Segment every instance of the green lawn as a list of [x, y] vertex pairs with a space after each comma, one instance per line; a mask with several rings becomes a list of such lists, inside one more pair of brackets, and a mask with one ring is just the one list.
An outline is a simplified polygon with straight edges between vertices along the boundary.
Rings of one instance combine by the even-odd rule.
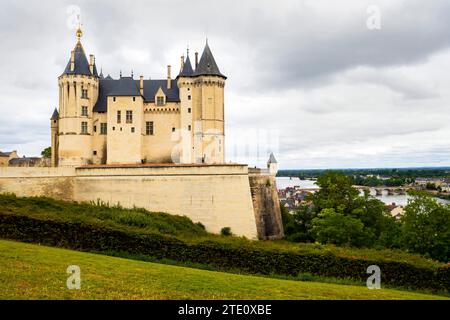
[[[200, 270], [118, 258], [87, 253], [0, 240], [0, 299], [445, 299], [445, 297], [421, 294], [387, 289], [371, 290], [361, 286], [354, 286], [282, 280], [251, 276], [247, 276]], [[81, 269], [81, 290], [68, 290], [66, 286], [67, 275], [66, 268], [70, 265], [78, 265]]]

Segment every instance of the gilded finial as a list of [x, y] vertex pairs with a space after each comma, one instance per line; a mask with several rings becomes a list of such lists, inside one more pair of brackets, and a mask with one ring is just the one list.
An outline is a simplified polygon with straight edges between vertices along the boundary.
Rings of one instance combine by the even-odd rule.
[[79, 43], [81, 40], [82, 35], [83, 37], [82, 25], [80, 21], [80, 17], [78, 14], [78, 27], [76, 33], [77, 39]]

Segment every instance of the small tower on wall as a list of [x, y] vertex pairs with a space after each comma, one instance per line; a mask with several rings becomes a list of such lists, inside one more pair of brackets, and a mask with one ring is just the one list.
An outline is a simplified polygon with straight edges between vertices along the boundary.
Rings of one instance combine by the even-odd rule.
[[183, 55], [181, 58], [181, 67], [179, 75], [177, 77], [177, 83], [179, 90], [181, 104], [180, 109], [180, 142], [181, 146], [180, 151], [180, 163], [195, 163], [193, 148], [194, 134], [193, 127], [193, 88], [194, 80], [193, 75], [194, 73], [190, 59], [188, 49], [186, 61]]
[[199, 62], [196, 56], [195, 70], [193, 74], [193, 93], [192, 97], [193, 101], [193, 136], [194, 152], [193, 159], [195, 163], [218, 164], [225, 163], [225, 136], [224, 113], [224, 90], [226, 78], [220, 71], [216, 63], [207, 41], [205, 47]]
[[93, 109], [98, 98], [99, 78], [95, 63], [95, 59], [92, 54], [88, 60], [81, 42], [81, 38], [83, 34], [80, 26], [76, 32], [77, 42], [71, 53], [70, 59], [62, 75], [58, 78], [59, 88], [59, 95], [58, 148], [58, 158], [55, 162], [60, 166], [74, 166], [92, 163], [92, 136], [93, 130], [92, 117]]
[[53, 167], [57, 167], [58, 165], [58, 157], [59, 141], [58, 137], [59, 131], [59, 114], [56, 108], [55, 109], [52, 116], [50, 120], [51, 122], [51, 166]]
[[276, 175], [278, 171], [278, 164], [276, 159], [275, 158], [273, 153], [271, 153], [267, 164], [267, 169], [268, 167], [269, 174], [274, 175]]

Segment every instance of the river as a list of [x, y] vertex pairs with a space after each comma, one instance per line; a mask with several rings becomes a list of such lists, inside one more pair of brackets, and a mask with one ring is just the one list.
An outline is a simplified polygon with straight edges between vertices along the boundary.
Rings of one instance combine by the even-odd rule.
[[[303, 189], [317, 189], [318, 187], [313, 180], [301, 180], [297, 177], [291, 177], [293, 178], [285, 177], [277, 177], [276, 179], [277, 183], [277, 187], [279, 190], [284, 189], [290, 187], [298, 186]], [[396, 203], [394, 204], [404, 206], [407, 204], [409, 197], [408, 195], [388, 195], [387, 191], [383, 191], [382, 196], [376, 196], [376, 192], [374, 188], [371, 188], [370, 191], [373, 196], [387, 204]], [[444, 203], [450, 204], [450, 201], [436, 198], [437, 202]]]

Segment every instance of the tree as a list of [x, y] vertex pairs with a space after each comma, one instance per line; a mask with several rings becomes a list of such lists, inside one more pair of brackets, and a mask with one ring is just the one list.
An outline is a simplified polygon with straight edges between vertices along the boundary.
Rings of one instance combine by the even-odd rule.
[[314, 209], [319, 214], [323, 209], [334, 208], [337, 213], [348, 213], [352, 211], [354, 207], [356, 199], [359, 197], [359, 191], [352, 186], [353, 182], [351, 178], [341, 173], [329, 171], [319, 177], [316, 183], [321, 189], [317, 192], [311, 195], [306, 199], [312, 201]]
[[311, 206], [307, 205], [302, 205], [292, 214], [283, 206], [281, 206], [281, 210], [284, 229], [285, 236], [286, 240], [296, 242], [314, 242], [314, 237], [311, 232], [312, 226], [312, 219], [317, 216]]
[[435, 184], [430, 182], [427, 182], [426, 187], [427, 190], [437, 190], [437, 188]]
[[342, 246], [354, 246], [358, 247], [367, 246], [368, 238], [370, 238], [369, 230], [365, 230], [364, 225], [361, 220], [347, 216], [341, 213], [337, 213], [334, 209], [330, 208], [331, 209], [323, 209], [319, 215], [312, 221], [313, 226], [312, 231], [317, 241], [324, 244], [330, 243]]
[[42, 157], [46, 158], [50, 158], [52, 153], [51, 147], [48, 147], [44, 149], [41, 153]]
[[405, 213], [402, 219], [402, 247], [412, 252], [419, 253], [438, 260], [446, 262], [450, 262], [450, 205], [439, 204], [436, 200], [425, 193], [417, 192], [410, 193], [412, 197], [405, 209]]
[[[371, 196], [367, 190], [361, 195], [360, 191], [353, 187], [353, 182], [351, 178], [341, 173], [329, 171], [323, 174], [317, 180], [320, 190], [305, 199], [311, 203], [303, 206], [292, 215], [283, 215], [283, 220], [286, 221], [285, 230], [286, 239], [292, 241], [330, 243], [374, 247], [398, 247], [399, 224], [389, 213], [385, 204]], [[349, 230], [349, 226], [356, 227], [355, 231]], [[347, 235], [343, 233], [339, 228], [344, 228]], [[361, 239], [361, 234], [364, 234], [364, 239]], [[333, 210], [333, 215], [329, 209]], [[361, 231], [358, 227], [362, 226]], [[336, 226], [332, 227], [334, 222]]]

